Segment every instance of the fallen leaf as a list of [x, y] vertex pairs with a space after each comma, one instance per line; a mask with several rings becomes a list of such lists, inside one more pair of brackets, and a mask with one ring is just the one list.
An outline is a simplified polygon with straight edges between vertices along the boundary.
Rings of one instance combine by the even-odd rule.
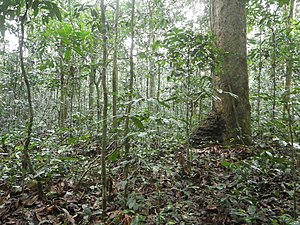
[[38, 199], [38, 195], [33, 196], [35, 197], [30, 198], [30, 197], [24, 201], [24, 206], [32, 206], [36, 203]]
[[216, 210], [217, 208], [217, 206], [215, 205], [208, 205], [206, 208], [209, 210]]
[[64, 212], [65, 222], [69, 222], [73, 225], [75, 225], [75, 220], [74, 219], [66, 209], [62, 208], [62, 209]]

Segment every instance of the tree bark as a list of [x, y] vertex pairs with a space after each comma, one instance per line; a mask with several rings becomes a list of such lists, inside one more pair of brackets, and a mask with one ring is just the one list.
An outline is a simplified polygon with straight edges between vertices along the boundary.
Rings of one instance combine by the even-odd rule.
[[114, 131], [116, 129], [118, 125], [117, 120], [117, 110], [118, 90], [118, 59], [117, 61], [118, 52], [119, 32], [119, 13], [120, 15], [119, 8], [119, 0], [116, 0], [115, 20], [115, 28], [114, 26], [115, 34], [114, 46], [113, 63], [113, 68], [112, 77], [113, 75], [112, 81], [113, 97], [112, 101], [113, 121], [113, 127]]
[[101, 167], [102, 189], [102, 206], [103, 214], [102, 213], [103, 220], [106, 216], [107, 200], [107, 189], [106, 164], [107, 132], [108, 123], [107, 119], [108, 115], [108, 99], [107, 78], [107, 40], [106, 21], [106, 17], [105, 13], [106, 13], [104, 2], [104, 0], [101, 0], [100, 4], [101, 12], [102, 37], [102, 46], [103, 50], [102, 59], [103, 63], [102, 68], [102, 74], [101, 72], [102, 78], [103, 100], [103, 117], [102, 138], [101, 163]]
[[[129, 91], [129, 103], [126, 109], [126, 116], [124, 130], [124, 139], [125, 137], [124, 143], [125, 157], [127, 162], [124, 169], [124, 175], [126, 179], [128, 179], [129, 171], [129, 166], [128, 161], [129, 161], [130, 141], [129, 131], [130, 115], [132, 107], [134, 78], [134, 62], [133, 58], [134, 42], [134, 28], [135, 8], [135, 0], [130, 1], [132, 5], [131, 12], [131, 16], [130, 29], [131, 35], [130, 58], [130, 70]], [[128, 182], [126, 183], [124, 194], [125, 198], [129, 197], [128, 196]]]
[[19, 52], [21, 68], [21, 71], [26, 88], [27, 99], [28, 105], [28, 111], [27, 132], [27, 136], [24, 144], [23, 157], [22, 165], [24, 170], [28, 170], [31, 174], [34, 174], [34, 170], [29, 154], [29, 148], [31, 140], [32, 131], [34, 115], [33, 110], [31, 92], [31, 86], [25, 69], [23, 51], [24, 44], [25, 28], [25, 22], [27, 17], [27, 13], [29, 9], [29, 7], [27, 3], [26, 5], [26, 10], [23, 16], [20, 17], [21, 25], [21, 33], [19, 45]]
[[250, 112], [249, 93], [248, 75], [247, 64], [246, 35], [246, 17], [245, 0], [211, 0], [211, 20], [212, 30], [216, 36], [216, 45], [220, 50], [221, 54], [213, 81], [213, 87], [218, 98], [213, 103], [215, 112], [222, 115], [225, 122], [225, 129], [223, 133], [223, 140], [225, 143], [232, 142], [244, 144], [251, 144], [251, 137]]
[[[91, 64], [92, 62], [91, 69], [89, 76], [89, 90], [88, 103], [90, 112], [92, 112], [94, 109], [94, 100], [95, 84], [96, 70], [94, 53], [93, 52], [91, 58], [92, 56]], [[90, 114], [93, 115], [93, 113]], [[91, 117], [93, 117], [92, 115]]]
[[[22, 75], [26, 88], [27, 99], [28, 105], [28, 118], [29, 116], [27, 123], [27, 136], [25, 140], [23, 152], [22, 166], [25, 171], [29, 171], [32, 175], [36, 175], [29, 153], [29, 147], [31, 142], [33, 126], [34, 119], [34, 115], [32, 99], [31, 88], [30, 82], [25, 68], [23, 51], [24, 47], [25, 31], [25, 24], [28, 14], [28, 12], [30, 8], [28, 2], [26, 2], [26, 6], [25, 13], [20, 17], [21, 27], [21, 33], [19, 43], [19, 54], [21, 67], [21, 71]], [[36, 176], [38, 196], [40, 200], [43, 199], [43, 191], [41, 181], [39, 176]]]
[[[293, 54], [291, 54], [288, 58], [286, 62], [286, 67], [285, 86], [284, 101], [283, 118], [285, 121], [286, 117], [286, 112], [290, 111], [290, 101], [292, 81], [293, 63]], [[289, 13], [287, 19], [287, 23], [286, 25], [288, 30], [291, 29], [292, 23], [291, 25], [291, 21], [294, 17], [295, 9], [295, 0], [291, 0], [290, 3], [289, 9]], [[288, 45], [289, 47], [293, 44], [292, 43], [291, 39], [288, 39]]]
[[68, 111], [68, 98], [67, 100], [68, 84], [67, 86], [68, 81], [65, 72], [64, 67], [65, 61], [64, 63], [63, 55], [62, 51], [58, 48], [59, 53], [60, 57], [60, 93], [59, 112], [59, 125], [61, 128], [64, 127], [66, 119], [67, 119]]

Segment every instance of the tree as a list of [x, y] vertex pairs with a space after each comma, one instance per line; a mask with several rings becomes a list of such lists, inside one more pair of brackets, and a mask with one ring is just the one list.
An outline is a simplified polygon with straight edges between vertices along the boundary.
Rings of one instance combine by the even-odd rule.
[[120, 13], [119, 4], [119, 0], [116, 0], [116, 8], [115, 12], [114, 31], [115, 32], [114, 37], [114, 47], [113, 60], [112, 79], [112, 87], [113, 95], [112, 104], [113, 124], [113, 128], [116, 129], [117, 127], [117, 117], [116, 119], [117, 114], [117, 110], [118, 90], [118, 58], [117, 60], [118, 54], [119, 32], [119, 19]]
[[106, 12], [104, 2], [104, 0], [101, 0], [100, 4], [101, 12], [101, 23], [102, 27], [101, 31], [102, 35], [102, 46], [103, 50], [102, 59], [102, 70], [101, 74], [102, 78], [103, 98], [103, 113], [102, 136], [100, 142], [102, 141], [101, 160], [101, 164], [102, 196], [102, 200], [103, 218], [107, 217], [106, 216], [107, 198], [107, 185], [106, 180], [107, 182], [106, 171], [106, 152], [107, 144], [108, 110], [108, 98], [107, 77], [107, 38], [106, 33], [107, 35], [106, 26]]
[[[292, 83], [293, 62], [293, 55], [291, 54], [288, 58], [286, 62], [286, 66], [285, 83], [284, 105], [284, 110], [283, 114], [285, 118], [285, 113], [290, 111], [290, 100], [291, 96], [290, 95]], [[292, 25], [292, 21], [294, 17], [295, 9], [295, 0], [291, 0], [290, 3], [288, 15], [286, 25], [286, 27], [288, 31], [288, 33], [291, 33]], [[288, 37], [288, 46], [289, 48], [292, 44], [292, 40], [291, 42], [292, 37]]]
[[30, 7], [27, 1], [26, 2], [26, 7], [24, 15], [20, 17], [21, 27], [21, 31], [19, 48], [19, 52], [21, 68], [21, 73], [26, 87], [28, 106], [28, 117], [27, 136], [24, 144], [23, 157], [23, 169], [28, 170], [29, 170], [30, 173], [34, 174], [34, 168], [31, 161], [29, 154], [29, 148], [31, 140], [32, 134], [32, 130], [34, 118], [34, 115], [32, 101], [32, 96], [31, 87], [28, 76], [26, 70], [24, 60], [24, 50], [25, 28], [25, 24], [28, 14]]
[[[126, 109], [126, 115], [124, 129], [124, 144], [125, 156], [127, 163], [129, 160], [130, 142], [130, 138], [129, 134], [130, 130], [130, 116], [132, 109], [133, 94], [134, 88], [134, 57], [133, 53], [134, 47], [134, 41], [135, 35], [134, 31], [135, 7], [135, 0], [131, 0], [131, 9], [130, 30], [130, 36], [131, 40], [129, 54], [129, 59], [130, 67], [129, 72], [130, 76], [129, 81], [129, 91], [128, 89], [129, 95], [129, 101], [128, 105]], [[128, 162], [125, 166], [124, 170], [125, 178], [128, 179], [129, 173], [129, 165]], [[125, 198], [129, 197], [128, 196], [128, 184], [126, 184], [124, 194]]]
[[225, 123], [225, 128], [222, 135], [224, 143], [225, 142], [233, 141], [237, 143], [248, 144], [251, 142], [250, 137], [251, 133], [250, 118], [249, 87], [248, 80], [246, 42], [246, 18], [245, 1], [237, 0], [211, 0], [211, 22], [212, 30], [216, 37], [216, 45], [220, 51], [220, 56], [218, 65], [213, 76], [213, 86], [216, 97], [213, 103], [213, 108], [215, 113], [221, 115]]

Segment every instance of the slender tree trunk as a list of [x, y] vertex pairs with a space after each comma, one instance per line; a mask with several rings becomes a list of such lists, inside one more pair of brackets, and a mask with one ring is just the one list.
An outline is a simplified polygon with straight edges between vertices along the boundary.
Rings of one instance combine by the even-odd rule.
[[[162, 85], [161, 81], [162, 83], [161, 74], [161, 64], [159, 62], [159, 58], [157, 58], [157, 62], [158, 62], [157, 64], [158, 68], [157, 75], [158, 73], [157, 78], [157, 84], [156, 97], [158, 101], [160, 100], [161, 90]], [[156, 111], [159, 112], [159, 107], [157, 104]], [[160, 127], [159, 125], [157, 128], [158, 129], [158, 133], [159, 133]]]
[[[288, 58], [286, 62], [286, 68], [285, 87], [284, 100], [283, 119], [288, 121], [288, 126], [289, 140], [291, 144], [292, 158], [293, 165], [292, 169], [293, 183], [293, 189], [294, 193], [298, 192], [297, 191], [297, 185], [299, 181], [297, 174], [297, 158], [296, 149], [292, 146], [294, 146], [294, 138], [293, 119], [293, 115], [291, 111], [291, 99], [292, 78], [294, 62], [293, 55], [292, 53]], [[296, 0], [291, 0], [290, 2], [288, 18], [287, 19], [287, 29], [290, 30], [291, 28], [291, 21], [294, 17]], [[293, 195], [293, 217], [296, 219], [298, 215], [297, 210], [297, 203], [298, 199], [296, 194]], [[293, 41], [290, 39], [288, 39], [288, 45], [289, 49], [291, 45]]]
[[[129, 92], [129, 102], [128, 106], [126, 110], [126, 117], [124, 131], [124, 135], [125, 139], [124, 144], [125, 152], [125, 156], [127, 163], [129, 160], [130, 141], [130, 137], [128, 136], [129, 132], [130, 113], [131, 113], [133, 94], [134, 74], [134, 63], [133, 59], [134, 41], [134, 28], [135, 8], [135, 0], [132, 0], [131, 19], [130, 27], [131, 33], [131, 37], [130, 58], [130, 71]], [[129, 167], [128, 162], [125, 166], [124, 172], [126, 180], [128, 177], [128, 173]], [[126, 185], [124, 194], [126, 199], [128, 196], [128, 185]]]
[[[158, 65], [158, 69], [157, 74], [158, 72], [157, 86], [157, 88], [156, 97], [158, 101], [160, 99], [161, 85], [162, 87], [161, 81], [162, 83], [161, 74], [161, 66], [159, 62]], [[157, 62], [159, 61], [157, 58]]]
[[[150, 98], [155, 98], [156, 93], [155, 90], [155, 79], [156, 75], [155, 73], [156, 71], [154, 69], [154, 64], [153, 59], [149, 59], [149, 70], [150, 74], [148, 75], [150, 75], [149, 82], [149, 98], [152, 99]], [[153, 110], [154, 110], [153, 104], [150, 104], [150, 109]], [[150, 43], [152, 43], [151, 41]]]
[[[293, 62], [293, 55], [291, 54], [288, 58], [286, 62], [286, 69], [285, 84], [284, 103], [283, 116], [284, 118], [282, 119], [285, 119], [287, 112], [291, 111], [290, 110], [290, 97], [292, 81]], [[291, 21], [294, 17], [295, 9], [295, 0], [291, 0], [290, 3], [289, 14], [287, 20], [287, 25], [286, 25], [288, 30], [291, 29]], [[292, 43], [292, 42], [289, 38], [288, 40], [288, 45], [289, 47]]]
[[115, 36], [114, 45], [113, 64], [113, 76], [112, 80], [113, 96], [113, 100], [112, 98], [113, 104], [112, 110], [113, 112], [113, 127], [114, 131], [116, 129], [118, 125], [116, 115], [117, 117], [117, 110], [118, 90], [118, 68], [117, 55], [118, 51], [119, 33], [118, 29], [119, 23], [119, 0], [116, 0], [115, 22]]
[[[147, 58], [147, 66], [149, 73], [147, 77], [148, 89], [148, 98], [152, 99], [156, 97], [156, 91], [155, 93], [156, 85], [155, 87], [156, 73], [155, 68], [154, 61], [153, 57], [149, 56], [151, 57]], [[149, 28], [150, 30], [148, 36], [148, 44], [147, 49], [150, 53], [151, 51], [151, 45], [153, 44], [154, 40], [155, 28], [152, 30], [154, 26], [153, 15], [154, 7], [155, 6], [151, 5], [151, 1], [148, 2], [149, 16]], [[149, 106], [149, 110], [154, 113], [155, 113], [156, 108], [152, 101], [151, 100], [148, 104]]]
[[[100, 102], [101, 98], [101, 94], [100, 83], [98, 80], [97, 82], [95, 82], [96, 91], [97, 99], [97, 123], [98, 121], [97, 129], [99, 133], [101, 129], [100, 120], [101, 122], [101, 117], [102, 107]], [[101, 139], [100, 142], [98, 143], [101, 143]]]
[[70, 82], [69, 83], [70, 93], [70, 97], [69, 108], [70, 106], [69, 114], [71, 118], [69, 121], [70, 128], [72, 125], [73, 127], [73, 118], [72, 118], [74, 107], [74, 103], [76, 95], [77, 93], [75, 92], [80, 90], [81, 89], [76, 89], [76, 84], [75, 71], [75, 67], [71, 65], [69, 69], [69, 78]]
[[107, 119], [108, 115], [108, 99], [107, 80], [106, 75], [107, 77], [107, 40], [106, 21], [106, 17], [105, 13], [106, 13], [104, 2], [104, 0], [101, 0], [100, 4], [101, 10], [101, 14], [102, 36], [102, 46], [103, 50], [102, 61], [103, 65], [102, 66], [102, 72], [101, 74], [102, 78], [103, 100], [103, 117], [102, 138], [101, 163], [101, 167], [102, 189], [102, 206], [103, 214], [102, 213], [103, 220], [106, 216], [107, 200], [107, 190], [106, 159], [107, 137], [107, 131], [108, 123]]
[[[272, 28], [272, 38], [273, 52], [272, 57], [271, 68], [272, 86], [273, 86], [272, 93], [272, 114], [271, 116], [273, 124], [275, 124], [276, 104], [276, 95], [277, 87], [276, 66], [277, 68], [276, 61], [277, 56], [276, 51], [277, 49], [276, 36], [274, 28]], [[274, 129], [274, 128], [275, 127], [271, 128]]]
[[[263, 66], [262, 58], [262, 54], [259, 55], [258, 75], [257, 82], [258, 82], [257, 93], [258, 98], [257, 101], [257, 127], [260, 129], [261, 118], [261, 101], [260, 97], [261, 91], [261, 77]], [[260, 52], [262, 52], [262, 46], [261, 31], [260, 34], [260, 45], [259, 43]], [[262, 138], [262, 134], [261, 130], [259, 130], [258, 138]]]
[[[88, 87], [89, 85], [88, 103], [89, 111], [92, 112], [90, 111], [94, 110], [94, 99], [95, 85], [94, 87], [95, 83], [96, 71], [96, 66], [94, 65], [95, 63], [94, 56], [92, 56], [92, 58], [91, 63], [92, 61], [91, 70], [89, 76], [89, 83]], [[92, 54], [94, 54], [93, 52]]]
[[23, 169], [28, 170], [29, 170], [29, 172], [33, 174], [34, 172], [33, 166], [29, 155], [29, 147], [31, 140], [31, 138], [33, 123], [34, 116], [32, 103], [31, 90], [30, 83], [25, 69], [23, 51], [24, 42], [25, 30], [24, 26], [29, 8], [29, 7], [26, 3], [26, 10], [23, 16], [20, 17], [21, 25], [21, 34], [19, 46], [20, 61], [21, 67], [21, 71], [26, 88], [27, 99], [28, 105], [28, 112], [27, 131], [27, 135], [24, 146], [23, 155], [23, 160], [22, 165], [23, 163]]
[[[24, 46], [25, 30], [25, 23], [27, 18], [29, 7], [28, 2], [26, 2], [26, 9], [24, 14], [20, 17], [21, 27], [21, 35], [19, 43], [19, 52], [21, 68], [21, 71], [26, 88], [27, 99], [28, 105], [28, 118], [29, 116], [27, 123], [27, 136], [24, 144], [22, 165], [24, 170], [29, 172], [34, 175], [35, 171], [29, 154], [29, 148], [31, 140], [33, 124], [34, 120], [34, 113], [33, 108], [31, 91], [31, 87], [27, 74], [24, 63], [24, 59], [23, 50]], [[38, 195], [41, 200], [43, 198], [43, 194], [42, 185], [39, 177], [37, 175], [36, 179], [37, 181], [37, 185]]]
[[191, 163], [192, 157], [190, 147], [190, 142], [191, 128], [192, 118], [192, 114], [191, 107], [192, 109], [191, 90], [191, 84], [190, 61], [190, 47], [188, 48], [187, 61], [187, 65], [186, 63], [187, 71], [187, 79], [186, 88], [187, 86], [186, 95], [186, 137], [186, 151], [188, 160], [187, 163], [188, 170], [192, 169], [191, 168]]
[[67, 100], [67, 80], [65, 75], [64, 66], [64, 61], [62, 52], [58, 49], [60, 56], [60, 93], [59, 112], [59, 126], [62, 127], [63, 127], [65, 122], [67, 118], [68, 107]]
[[225, 132], [223, 132], [223, 140], [226, 142], [233, 142], [245, 144], [251, 143], [250, 110], [248, 76], [247, 65], [246, 34], [246, 9], [244, 0], [211, 0], [211, 15], [212, 29], [216, 37], [216, 44], [222, 53], [218, 67], [217, 73], [214, 77], [214, 88], [221, 101], [215, 100], [214, 103], [214, 107], [217, 113], [223, 116], [225, 123]]

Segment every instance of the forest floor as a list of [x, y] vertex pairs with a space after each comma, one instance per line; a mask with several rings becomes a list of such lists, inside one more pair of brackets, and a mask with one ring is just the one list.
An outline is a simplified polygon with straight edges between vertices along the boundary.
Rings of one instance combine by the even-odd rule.
[[[75, 145], [71, 146], [58, 146], [52, 149], [46, 148], [37, 148], [32, 150], [33, 161], [43, 186], [44, 197], [41, 201], [38, 196], [36, 177], [26, 176], [22, 172], [20, 163], [21, 149], [16, 148], [10, 155], [1, 155], [0, 200], [0, 224], [118, 224], [122, 225], [139, 224], [176, 224], [181, 225], [206, 224], [299, 224], [299, 200], [300, 194], [297, 173], [298, 168], [294, 166], [290, 150], [283, 148], [270, 147], [257, 149], [253, 147], [224, 147], [217, 145], [190, 150], [190, 160], [186, 160], [186, 153], [182, 150], [171, 151], [166, 149], [154, 150], [142, 150], [137, 147], [129, 162], [124, 161], [113, 152], [109, 157], [108, 184], [108, 196], [107, 217], [105, 223], [101, 218], [102, 210], [101, 177], [100, 158], [90, 145]], [[129, 178], [125, 181], [123, 171], [125, 164], [129, 164], [130, 170]], [[127, 185], [129, 189], [129, 197], [124, 199], [124, 189]]]

